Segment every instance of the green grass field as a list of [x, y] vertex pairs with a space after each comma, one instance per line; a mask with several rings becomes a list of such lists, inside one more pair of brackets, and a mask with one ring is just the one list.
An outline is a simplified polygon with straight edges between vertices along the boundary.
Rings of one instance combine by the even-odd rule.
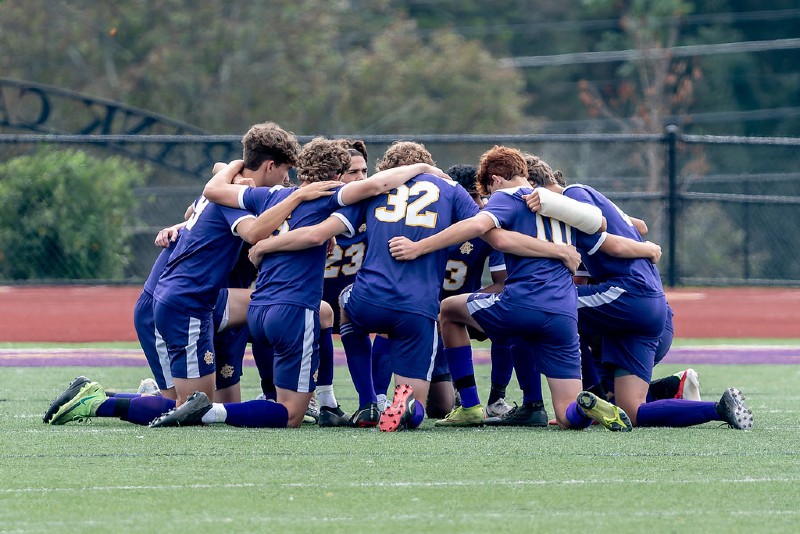
[[[636, 429], [631, 433], [611, 433], [595, 427], [580, 432], [549, 429], [436, 429], [428, 420], [419, 431], [389, 434], [366, 430], [307, 427], [292, 430], [242, 429], [225, 426], [151, 429], [112, 419], [93, 419], [90, 424], [44, 425], [40, 418], [51, 401], [77, 374], [85, 374], [107, 386], [132, 390], [147, 373], [146, 367], [50, 368], [0, 368], [0, 532], [75, 532], [99, 529], [108, 532], [375, 532], [383, 530], [427, 532], [797, 532], [800, 527], [800, 387], [800, 368], [786, 365], [714, 366], [698, 366], [705, 400], [716, 400], [726, 386], [737, 385], [746, 395], [755, 415], [755, 428], [747, 433], [709, 424], [687, 429]], [[345, 369], [337, 367], [336, 392], [345, 410], [354, 408], [356, 398]], [[255, 370], [249, 367], [243, 381], [243, 398], [254, 398], [258, 391]], [[488, 392], [488, 367], [477, 368], [481, 394]], [[659, 376], [679, 370], [676, 366], [661, 365]], [[517, 391], [509, 391], [509, 400], [520, 399]]]

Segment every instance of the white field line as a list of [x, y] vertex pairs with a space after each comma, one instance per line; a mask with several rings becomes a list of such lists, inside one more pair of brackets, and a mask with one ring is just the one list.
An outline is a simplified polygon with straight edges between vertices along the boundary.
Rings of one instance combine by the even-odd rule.
[[514, 481], [502, 480], [418, 482], [377, 481], [373, 482], [346, 483], [339, 486], [315, 483], [282, 483], [278, 484], [248, 483], [172, 485], [137, 485], [133, 486], [123, 485], [86, 486], [80, 487], [57, 487], [1, 488], [0, 493], [9, 494], [56, 493], [60, 492], [89, 491], [172, 491], [188, 489], [238, 489], [251, 488], [270, 489], [279, 488], [318, 489], [353, 488], [418, 488], [514, 486], [518, 487], [533, 486], [561, 486], [617, 484], [660, 485], [673, 484], [677, 485], [694, 484], [764, 484], [800, 482], [800, 478], [792, 477], [774, 477], [748, 478], [733, 478], [671, 481], [665, 480], [631, 479], [555, 480], [520, 480]]

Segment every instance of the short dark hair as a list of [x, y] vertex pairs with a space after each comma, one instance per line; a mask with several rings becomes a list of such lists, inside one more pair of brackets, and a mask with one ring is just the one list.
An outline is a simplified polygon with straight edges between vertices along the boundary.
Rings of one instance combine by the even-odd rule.
[[254, 124], [242, 138], [244, 167], [250, 170], [256, 170], [266, 161], [270, 160], [274, 161], [276, 165], [289, 164], [293, 166], [297, 165], [300, 147], [294, 134], [281, 128], [277, 124], [270, 122]]
[[476, 178], [477, 168], [473, 165], [458, 164], [450, 167], [446, 170], [446, 174], [456, 181], [469, 192], [473, 193], [477, 191]]

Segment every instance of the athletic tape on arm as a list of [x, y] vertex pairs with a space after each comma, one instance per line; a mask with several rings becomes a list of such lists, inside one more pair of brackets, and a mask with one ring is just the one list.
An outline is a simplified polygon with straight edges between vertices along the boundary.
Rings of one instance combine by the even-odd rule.
[[602, 225], [602, 214], [599, 208], [564, 196], [539, 186], [536, 190], [539, 195], [541, 206], [539, 213], [544, 216], [560, 220], [581, 231], [588, 234], [596, 233]]

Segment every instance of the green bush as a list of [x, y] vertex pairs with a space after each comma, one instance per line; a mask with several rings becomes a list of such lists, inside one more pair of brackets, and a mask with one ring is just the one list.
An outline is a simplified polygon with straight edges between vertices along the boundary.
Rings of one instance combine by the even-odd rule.
[[0, 164], [0, 279], [15, 280], [43, 279], [120, 279], [127, 261], [128, 251], [127, 245], [136, 201], [132, 190], [143, 181], [141, 170], [133, 162], [117, 157], [99, 159], [76, 150], [60, 151], [49, 149]]

